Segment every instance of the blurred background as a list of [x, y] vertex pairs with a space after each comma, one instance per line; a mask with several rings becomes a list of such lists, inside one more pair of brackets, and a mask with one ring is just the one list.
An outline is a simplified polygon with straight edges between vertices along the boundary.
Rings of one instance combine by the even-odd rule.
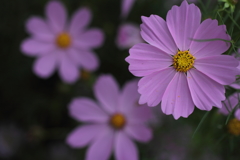
[[[93, 95], [92, 86], [98, 76], [104, 73], [110, 73], [115, 77], [121, 86], [127, 81], [135, 77], [128, 70], [128, 65], [124, 59], [129, 55], [128, 50], [132, 44], [118, 44], [117, 39], [119, 32], [119, 26], [125, 23], [131, 23], [139, 27], [142, 15], [149, 16], [152, 14], [157, 14], [165, 19], [167, 12], [173, 4], [179, 5], [182, 1], [174, 0], [136, 0], [125, 18], [121, 18], [121, 0], [61, 0], [68, 12], [69, 16], [80, 7], [86, 6], [92, 11], [93, 17], [89, 27], [97, 27], [102, 29], [105, 35], [105, 40], [103, 45], [95, 50], [100, 60], [100, 67], [94, 72], [90, 73], [86, 72], [75, 84], [67, 84], [62, 81], [57, 72], [48, 79], [42, 79], [38, 77], [33, 73], [32, 68], [35, 58], [29, 57], [22, 54], [20, 50], [20, 45], [23, 40], [30, 36], [26, 31], [25, 24], [26, 20], [34, 15], [45, 17], [44, 10], [48, 0], [1, 0], [0, 9], [0, 108], [0, 160], [79, 160], [84, 159], [86, 148], [77, 149], [73, 149], [65, 143], [66, 135], [80, 124], [69, 116], [68, 111], [68, 105], [72, 98], [81, 96], [85, 96], [95, 99]], [[227, 117], [218, 113], [217, 108], [207, 113], [196, 109], [188, 118], [182, 118], [176, 120], [171, 116], [162, 115], [159, 105], [152, 109], [155, 114], [155, 118], [149, 123], [154, 132], [154, 137], [149, 143], [145, 144], [137, 143], [141, 160], [240, 160], [240, 140], [239, 136], [230, 135], [227, 131], [225, 123]], [[216, 18], [216, 8], [220, 6], [213, 0], [200, 1], [195, 1], [202, 11], [203, 16], [202, 19], [211, 18]], [[232, 26], [232, 21], [226, 18], [225, 22], [228, 27]], [[240, 31], [234, 30], [232, 34], [237, 35]], [[228, 94], [236, 91], [233, 89], [229, 89]], [[240, 10], [237, 5], [236, 11]], [[238, 12], [233, 15], [239, 15]]]

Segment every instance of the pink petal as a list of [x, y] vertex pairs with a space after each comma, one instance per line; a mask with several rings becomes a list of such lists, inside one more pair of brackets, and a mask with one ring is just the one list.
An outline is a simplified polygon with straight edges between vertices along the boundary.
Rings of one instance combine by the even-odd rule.
[[117, 46], [121, 49], [128, 49], [132, 47], [134, 45], [138, 43], [142, 43], [143, 41], [140, 34], [140, 30], [139, 26], [131, 23], [126, 23], [119, 26], [119, 27], [117, 36], [116, 41]]
[[109, 113], [114, 113], [118, 107], [119, 103], [118, 104], [119, 94], [119, 87], [117, 83], [114, 78], [110, 75], [103, 75], [99, 77], [95, 83], [94, 88], [94, 92], [96, 97], [99, 101], [101, 105], [104, 109], [106, 111]]
[[129, 50], [130, 54], [131, 55], [126, 58], [126, 61], [130, 64], [129, 67], [130, 72], [136, 76], [145, 76], [162, 69], [170, 66], [171, 64], [172, 66], [172, 61], [173, 61], [171, 56], [163, 52], [157, 48], [148, 44], [141, 43], [135, 45]]
[[143, 142], [148, 142], [152, 137], [152, 131], [151, 129], [147, 127], [142, 124], [143, 125], [130, 125], [126, 126], [125, 131], [130, 137], [138, 141]]
[[149, 107], [150, 106], [155, 106], [160, 103], [160, 102], [167, 87], [167, 86], [172, 79], [176, 73], [176, 70], [171, 67], [169, 67], [167, 68], [153, 73], [140, 79], [139, 83], [138, 84], [139, 88], [138, 91], [141, 95], [139, 102], [141, 104], [147, 103]]
[[54, 44], [53, 43], [43, 42], [40, 41], [35, 39], [30, 38], [25, 40], [24, 40], [21, 45], [21, 51], [25, 54], [29, 56], [38, 56], [43, 55], [47, 53], [49, 53], [55, 49], [56, 48]]
[[230, 96], [222, 102], [222, 106], [219, 110], [219, 112], [225, 115], [228, 115], [235, 107], [238, 103], [238, 99], [239, 99], [238, 93], [236, 93]]
[[121, 9], [121, 17], [126, 18], [128, 15], [135, 1], [136, 0], [122, 0]]
[[176, 6], [173, 6], [171, 10], [167, 13], [166, 22], [170, 32], [179, 50], [183, 51], [188, 50], [192, 41], [191, 39], [193, 38], [196, 31], [200, 24], [201, 18], [201, 13], [198, 7], [193, 4], [188, 4], [186, 0], [184, 0], [181, 5], [180, 7]]
[[68, 53], [72, 61], [73, 61], [79, 66], [80, 66], [89, 71], [93, 71], [97, 69], [99, 65], [99, 60], [95, 53], [91, 51], [85, 50], [80, 50], [76, 48], [70, 48]]
[[237, 68], [239, 72], [240, 75], [240, 62], [239, 65], [238, 64]]
[[86, 160], [108, 160], [110, 156], [113, 147], [114, 139], [114, 134], [113, 130], [107, 129], [105, 132], [101, 134], [97, 137], [96, 138], [88, 149], [86, 155]]
[[73, 42], [73, 45], [78, 48], [81, 49], [87, 49], [96, 48], [101, 46], [104, 40], [104, 36], [103, 32], [99, 29], [95, 29], [97, 28], [88, 30], [85, 32], [81, 34], [77, 37], [76, 36]]
[[115, 154], [116, 160], [138, 160], [138, 151], [136, 146], [128, 136], [123, 132], [118, 132], [116, 136], [115, 147]]
[[72, 18], [70, 22], [69, 29], [70, 34], [74, 35], [80, 33], [84, 28], [85, 27], [89, 24], [92, 18], [92, 16], [91, 11], [87, 8], [81, 8], [79, 9], [74, 13]]
[[[219, 55], [226, 51], [227, 51], [230, 46], [230, 44], [229, 42], [225, 42], [221, 40], [216, 40], [212, 41], [204, 41], [206, 42], [193, 41], [190, 47], [190, 51], [197, 59], [200, 58], [204, 57], [209, 56]], [[227, 34], [226, 33], [226, 27], [227, 26], [223, 25], [218, 26], [218, 22], [217, 20], [207, 19], [205, 20], [204, 20], [198, 28], [193, 38], [194, 39], [199, 40], [216, 39], [218, 38], [227, 40], [231, 40], [230, 36]]]
[[238, 73], [237, 67], [239, 63], [233, 56], [225, 55], [217, 55], [219, 56], [204, 57], [206, 58], [196, 59], [194, 66], [195, 68], [214, 80], [215, 81], [219, 83], [224, 85], [228, 85], [234, 82], [235, 81], [235, 77]]
[[173, 115], [175, 119], [178, 119], [180, 117], [184, 117], [186, 118], [193, 112], [194, 108], [193, 100], [192, 100], [188, 85], [185, 73], [179, 72], [177, 72], [174, 77], [169, 84], [163, 96], [161, 106], [163, 113], [167, 114], [167, 115], [171, 114]]
[[48, 25], [42, 18], [38, 17], [31, 17], [31, 19], [30, 17], [26, 23], [26, 27], [27, 31], [31, 34], [33, 34], [33, 37], [37, 38], [37, 39], [46, 41], [50, 42], [48, 41], [53, 41], [55, 37], [55, 36], [52, 32]]
[[138, 98], [139, 100], [140, 95], [137, 90], [138, 88], [138, 84], [137, 86], [138, 81], [137, 80], [134, 80], [127, 82], [124, 86], [119, 98], [119, 104], [120, 102], [118, 110], [123, 113], [126, 113], [136, 107], [138, 103]]
[[107, 126], [106, 125], [98, 124], [91, 124], [89, 125], [84, 125], [79, 127], [74, 130], [67, 136], [66, 143], [72, 147], [75, 148], [83, 147], [87, 145], [93, 141], [94, 139], [95, 138], [105, 130]]
[[69, 110], [70, 116], [76, 119], [76, 120], [90, 122], [97, 122], [101, 123], [103, 122], [107, 122], [109, 117], [108, 116], [94, 101], [88, 98], [74, 98], [69, 105]]
[[232, 83], [234, 84], [228, 85], [231, 87], [235, 89], [240, 89], [240, 84]]
[[136, 107], [131, 110], [131, 113], [130, 111], [126, 113], [125, 114], [127, 121], [129, 125], [143, 125], [141, 124], [145, 123], [150, 120], [151, 117], [152, 119], [152, 114], [151, 110], [148, 106], [144, 105], [142, 105], [137, 107]]
[[55, 33], [59, 32], [63, 32], [65, 28], [65, 25], [67, 16], [66, 11], [62, 3], [58, 1], [51, 1], [47, 4], [46, 9], [46, 14], [49, 21], [49, 25], [50, 24], [52, 28]]
[[225, 91], [224, 86], [220, 84], [208, 77], [204, 74], [196, 69], [192, 69], [188, 71], [188, 73], [187, 77], [188, 83], [192, 97], [194, 103], [196, 107], [202, 110], [206, 110], [208, 111], [212, 109], [212, 106], [219, 107], [217, 108], [221, 108], [221, 100], [222, 102], [225, 98], [225, 94], [224, 96]]
[[47, 78], [51, 75], [52, 75], [57, 66], [58, 60], [57, 62], [58, 58], [58, 57], [57, 53], [53, 52], [54, 53], [49, 53], [44, 55], [40, 57], [35, 61], [33, 69], [35, 73], [36, 74], [40, 77], [43, 78]]
[[240, 89], [240, 80], [236, 80], [233, 84], [229, 85], [231, 87], [235, 89]]
[[77, 67], [71, 60], [69, 56], [67, 54], [69, 53], [62, 51], [59, 56], [60, 56], [60, 64], [59, 73], [64, 82], [69, 83], [73, 83], [79, 78], [79, 74], [80, 72]]
[[176, 54], [178, 48], [177, 47], [170, 33], [166, 23], [162, 18], [156, 15], [152, 15], [148, 18], [148, 17], [141, 16], [143, 22], [140, 27], [141, 27], [141, 35], [144, 40], [150, 44], [158, 48], [167, 53], [172, 55]]
[[235, 112], [235, 118], [237, 118], [240, 122], [240, 109], [237, 109]]

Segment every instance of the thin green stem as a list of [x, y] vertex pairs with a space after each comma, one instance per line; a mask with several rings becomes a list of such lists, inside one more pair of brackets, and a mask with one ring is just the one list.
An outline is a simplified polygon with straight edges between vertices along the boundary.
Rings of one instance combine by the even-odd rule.
[[208, 113], [207, 111], [201, 120], [193, 134], [192, 138], [194, 138], [195, 135], [199, 129], [202, 125], [204, 121], [210, 112], [209, 110]]

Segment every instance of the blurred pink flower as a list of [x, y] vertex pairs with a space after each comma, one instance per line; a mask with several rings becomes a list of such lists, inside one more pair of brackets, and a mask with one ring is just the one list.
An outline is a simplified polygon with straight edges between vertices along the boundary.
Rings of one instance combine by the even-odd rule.
[[[233, 83], [230, 85], [229, 86], [235, 89], [240, 89], [240, 79], [237, 80]], [[238, 73], [238, 75], [239, 75], [239, 74]]]
[[240, 108], [236, 109], [234, 116], [235, 114], [235, 118], [237, 118], [240, 122], [240, 109], [238, 109]]
[[121, 16], [122, 18], [126, 18], [128, 15], [133, 5], [136, 0], [122, 0], [121, 9]]
[[138, 152], [136, 147], [132, 140], [133, 139], [142, 142], [146, 142], [150, 140], [152, 136], [152, 132], [151, 129], [144, 125], [151, 117], [151, 113], [148, 106], [139, 106], [137, 102], [139, 95], [137, 92], [137, 81], [130, 81], [124, 86], [121, 92], [116, 82], [111, 75], [102, 75], [97, 81], [94, 87], [94, 93], [99, 102], [95, 102], [88, 98], [76, 98], [70, 103], [69, 107], [70, 115], [77, 120], [86, 122], [86, 124], [77, 128], [69, 134], [66, 141], [71, 146], [75, 148], [82, 147], [89, 145], [86, 155], [86, 160], [108, 160], [113, 149], [117, 160], [138, 160]]
[[121, 49], [127, 49], [131, 48], [135, 44], [143, 42], [143, 40], [140, 35], [140, 30], [139, 26], [136, 25], [131, 23], [126, 23], [119, 26], [118, 33], [116, 41], [117, 46]]
[[46, 78], [53, 74], [53, 73], [58, 67], [59, 73], [64, 82], [71, 83], [75, 82], [80, 76], [79, 68], [83, 68], [89, 71], [92, 71], [98, 68], [99, 64], [98, 58], [92, 50], [92, 48], [99, 47], [103, 43], [104, 37], [103, 32], [99, 29], [94, 28], [92, 29], [85, 29], [91, 20], [91, 14], [90, 10], [86, 8], [82, 8], [76, 11], [69, 23], [68, 24], [66, 11], [63, 5], [58, 1], [50, 1], [46, 6], [46, 13], [47, 19], [45, 20], [39, 17], [35, 16], [32, 17], [27, 21], [26, 26], [27, 32], [32, 36], [21, 43], [21, 49], [23, 53], [29, 56], [36, 56], [37, 58], [34, 64], [33, 70], [38, 76], [42, 78]]
[[[240, 49], [238, 49], [237, 53], [233, 53], [232, 55], [239, 61], [239, 64], [237, 68], [238, 70], [238, 75], [240, 75]], [[231, 87], [236, 89], [240, 89], [240, 79], [237, 79], [235, 82], [228, 86], [232, 86]]]
[[180, 117], [187, 117], [194, 111], [194, 105], [201, 110], [211, 110], [213, 105], [221, 109], [221, 101], [225, 99], [225, 90], [223, 85], [229, 85], [235, 81], [235, 76], [238, 72], [237, 67], [239, 63], [233, 56], [220, 55], [230, 47], [230, 43], [218, 40], [212, 41], [195, 41], [191, 39], [196, 39], [200, 40], [220, 38], [221, 39], [230, 40], [230, 36], [226, 33], [226, 29], [225, 25], [218, 26], [217, 20], [207, 19], [201, 23], [201, 13], [198, 7], [193, 4], [189, 4], [184, 0], [180, 7], [174, 5], [167, 15], [166, 22], [160, 17], [156, 15], [152, 15], [149, 17], [142, 16], [141, 33], [142, 38], [150, 44], [141, 43], [134, 45], [130, 50], [130, 55], [125, 60], [130, 64], [129, 69], [132, 74], [141, 78], [138, 84], [139, 88], [138, 91], [141, 95], [139, 102], [141, 104], [147, 103], [150, 106], [155, 106], [161, 102], [162, 111], [167, 115], [172, 114], [176, 120]]
[[[225, 100], [222, 103], [222, 108], [219, 109], [219, 113], [222, 113], [223, 115], [227, 115], [232, 112], [233, 109], [238, 105], [240, 97], [239, 93], [234, 93]], [[240, 119], [240, 109], [238, 106], [235, 111], [235, 119], [236, 117], [239, 121]]]

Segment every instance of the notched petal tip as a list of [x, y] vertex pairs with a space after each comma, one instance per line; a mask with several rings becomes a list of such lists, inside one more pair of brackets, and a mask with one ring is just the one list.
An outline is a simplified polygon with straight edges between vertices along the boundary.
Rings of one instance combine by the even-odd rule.
[[141, 19], [144, 24], [144, 21], [149, 17], [143, 16], [141, 16]]

